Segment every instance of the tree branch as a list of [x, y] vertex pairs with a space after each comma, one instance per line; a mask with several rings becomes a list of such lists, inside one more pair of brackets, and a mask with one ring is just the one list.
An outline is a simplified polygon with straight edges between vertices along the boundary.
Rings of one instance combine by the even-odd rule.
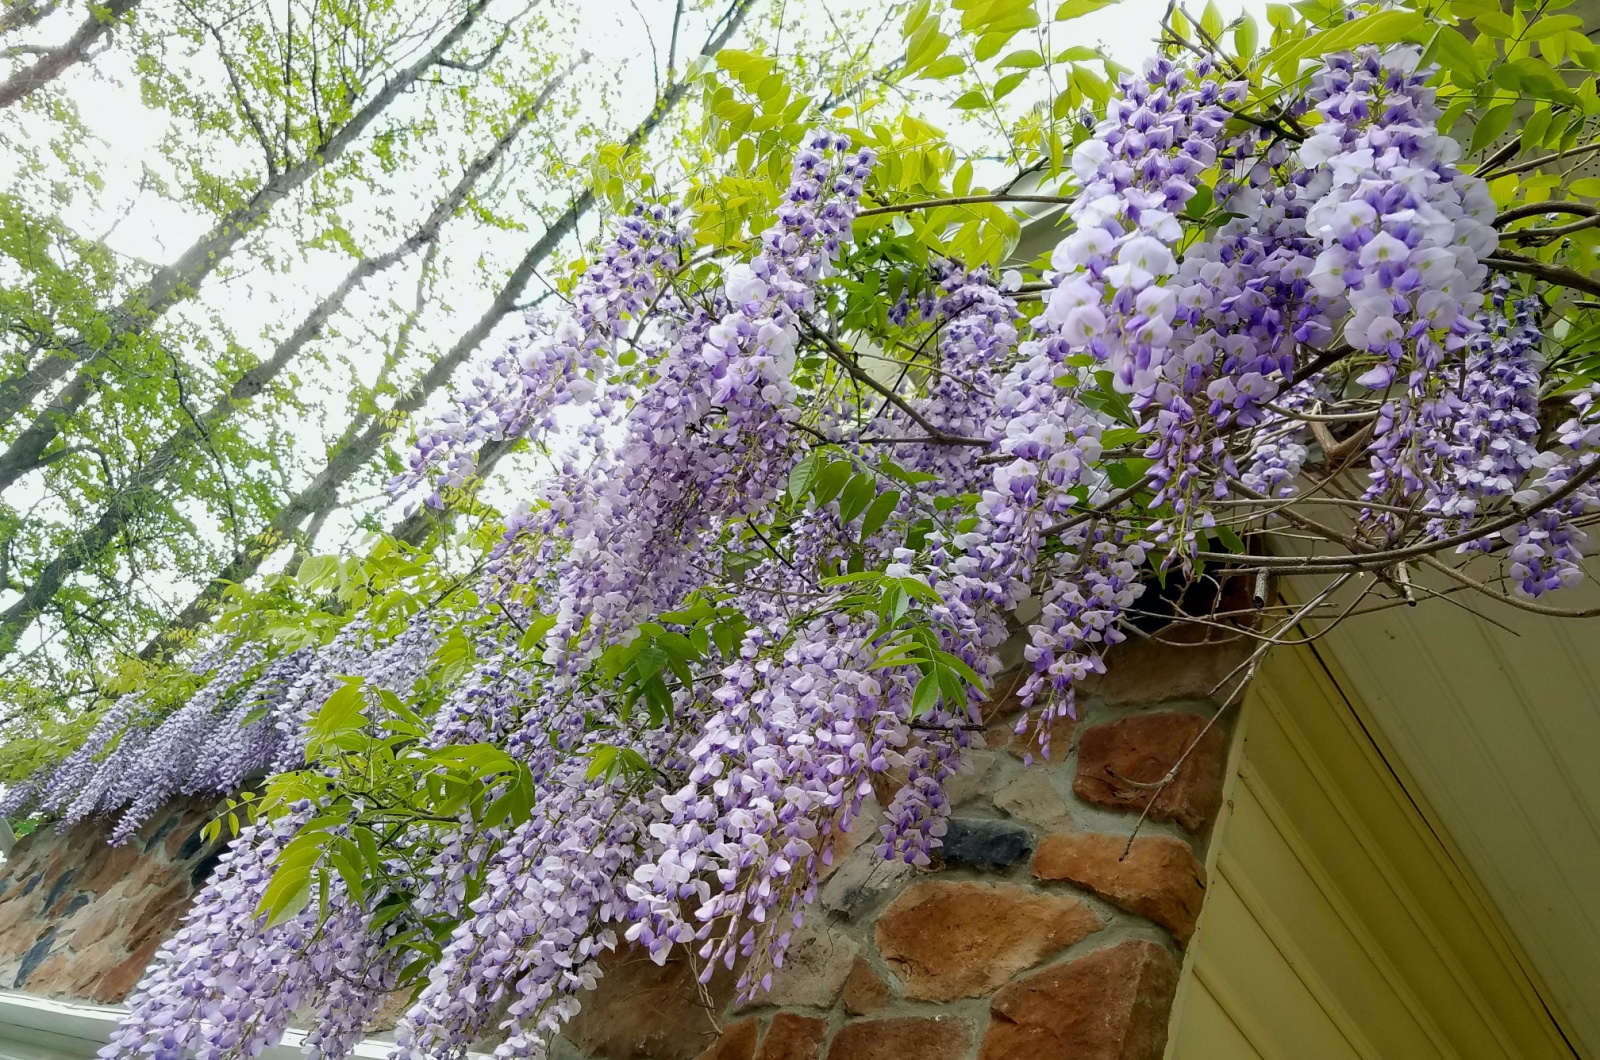
[[796, 314], [806, 332], [823, 345], [828, 355], [854, 378], [883, 396], [887, 401], [910, 418], [932, 438], [945, 445], [962, 445], [987, 448], [992, 444], [987, 439], [969, 438], [948, 433], [929, 420], [891, 389], [861, 368], [849, 351], [819, 327], [806, 314]]
[[992, 203], [1040, 203], [1056, 205], [1067, 205], [1074, 201], [1073, 197], [1004, 193], [951, 197], [880, 206], [858, 211], [857, 218], [889, 214], [911, 212], [942, 207]]
[[1594, 295], [1600, 295], [1600, 279], [1566, 267], [1542, 262], [1507, 249], [1501, 248], [1493, 255], [1480, 259], [1481, 263], [1496, 271], [1526, 274], [1556, 285]]
[[108, 357], [124, 340], [144, 332], [156, 319], [180, 299], [194, 292], [249, 232], [265, 219], [275, 204], [339, 158], [382, 113], [460, 40], [473, 26], [491, 0], [473, 0], [459, 20], [422, 57], [389, 82], [343, 125], [326, 144], [260, 187], [248, 202], [230, 213], [170, 265], [158, 271], [144, 286], [128, 295], [110, 315], [105, 335], [99, 342], [70, 344], [62, 350], [67, 356], [48, 357], [32, 369], [0, 384], [0, 427], [29, 405], [43, 390], [75, 366], [80, 366], [75, 376], [0, 456], [0, 492], [15, 481], [18, 469], [28, 467], [64, 427], [68, 419], [91, 398]]
[[0, 84], [0, 108], [9, 106], [59, 77], [66, 69], [88, 57], [91, 47], [119, 21], [137, 6], [139, 0], [108, 0], [103, 6], [91, 6], [90, 14], [67, 41], [59, 47], [42, 51], [40, 59], [31, 65], [14, 72]]

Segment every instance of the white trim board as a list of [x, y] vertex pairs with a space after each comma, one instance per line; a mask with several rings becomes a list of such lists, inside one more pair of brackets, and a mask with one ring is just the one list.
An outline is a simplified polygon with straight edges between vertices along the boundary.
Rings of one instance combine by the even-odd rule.
[[[127, 1008], [37, 997], [20, 992], [0, 990], [0, 1060], [90, 1060], [106, 1042]], [[282, 1043], [261, 1053], [262, 1060], [292, 1060], [303, 1055], [300, 1048], [306, 1033], [292, 1029], [285, 1033]], [[350, 1055], [368, 1060], [383, 1060], [393, 1048], [393, 1042], [369, 1039], [358, 1044]], [[467, 1057], [480, 1057], [484, 1054], [469, 1053]]]

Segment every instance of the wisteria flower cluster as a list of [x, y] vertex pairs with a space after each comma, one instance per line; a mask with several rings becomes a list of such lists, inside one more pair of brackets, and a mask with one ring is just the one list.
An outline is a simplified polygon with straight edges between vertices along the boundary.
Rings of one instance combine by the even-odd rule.
[[119, 815], [111, 832], [112, 843], [123, 843], [174, 795], [224, 795], [236, 792], [247, 779], [263, 775], [281, 756], [283, 739], [274, 715], [310, 662], [310, 652], [291, 652], [264, 663], [264, 646], [248, 644], [236, 651], [219, 641], [196, 658], [194, 669], [209, 679], [183, 706], [164, 718], [154, 718], [137, 693], [121, 699], [103, 714], [84, 742], [36, 783], [16, 786], [0, 802], [0, 813], [13, 814], [32, 809], [51, 815], [63, 831], [91, 816]]
[[[132, 695], [113, 705], [79, 750], [6, 797], [6, 813], [35, 808], [67, 822], [116, 813], [119, 840], [174, 794], [230, 791], [264, 776], [266, 812], [240, 832], [179, 934], [159, 950], [106, 1057], [248, 1056], [279, 1040], [297, 1010], [316, 1012], [309, 1056], [346, 1056], [367, 1017], [406, 975], [395, 938], [432, 940], [392, 1054], [404, 1060], [454, 1056], [486, 1039], [501, 1057], [540, 1057], [619, 951], [690, 961], [705, 981], [729, 971], [749, 998], [768, 985], [842, 840], [886, 791], [878, 852], [923, 868], [939, 855], [951, 781], [984, 730], [981, 705], [1008, 641], [1022, 643], [1024, 717], [1045, 756], [1052, 722], [1075, 712], [1074, 685], [1103, 668], [1157, 579], [1257, 577], [1271, 560], [1211, 544], [1267, 529], [1317, 475], [1349, 474], [1348, 529], [1328, 529], [1353, 569], [1383, 570], [1434, 550], [1498, 570], [1519, 599], [1581, 580], [1586, 521], [1599, 511], [1600, 390], [1579, 389], [1561, 425], [1540, 422], [1549, 390], [1541, 304], [1487, 278], [1497, 240], [1486, 186], [1460, 166], [1413, 46], [1326, 55], [1299, 95], [1249, 123], [1250, 86], [1206, 59], [1158, 58], [1128, 77], [1071, 152], [1065, 229], [1040, 283], [934, 253], [879, 335], [843, 327], [852, 267], [885, 259], [862, 201], [887, 196], [874, 152], [838, 131], [807, 132], [768, 225], [711, 263], [696, 256], [684, 212], [650, 204], [619, 220], [578, 284], [571, 307], [474, 371], [455, 410], [420, 434], [394, 489], [442, 504], [471, 480], [483, 444], [538, 438], [556, 466], [475, 570], [397, 623], [357, 613], [323, 644], [286, 651], [233, 643], [195, 663], [207, 679], [183, 707], [158, 720]], [[437, 812], [404, 816], [381, 785], [340, 772], [346, 756], [414, 767], [396, 785]], [[319, 901], [284, 890], [295, 866], [327, 888]], [[585, 405], [576, 437], [552, 430], [557, 406]]]

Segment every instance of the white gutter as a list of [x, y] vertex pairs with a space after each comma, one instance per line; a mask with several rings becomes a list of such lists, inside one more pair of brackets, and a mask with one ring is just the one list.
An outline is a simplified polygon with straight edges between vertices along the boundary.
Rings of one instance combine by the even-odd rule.
[[[0, 1060], [90, 1060], [108, 1041], [117, 1024], [127, 1011], [124, 1007], [42, 998], [18, 992], [0, 990]], [[282, 1043], [259, 1054], [264, 1060], [293, 1060], [303, 1056], [301, 1048], [307, 1032], [292, 1030], [285, 1033]], [[365, 1060], [383, 1060], [393, 1048], [393, 1042], [367, 1038], [356, 1045], [350, 1055]], [[467, 1058], [486, 1058], [484, 1053], [467, 1053]]]

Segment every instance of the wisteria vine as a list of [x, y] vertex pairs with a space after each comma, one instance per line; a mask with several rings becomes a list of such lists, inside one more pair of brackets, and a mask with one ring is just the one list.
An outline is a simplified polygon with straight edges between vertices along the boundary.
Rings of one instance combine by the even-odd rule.
[[[1317, 569], [1393, 571], [1434, 552], [1498, 569], [1517, 599], [1581, 581], [1586, 522], [1599, 511], [1600, 403], [1593, 388], [1574, 388], [1550, 427], [1541, 302], [1488, 277], [1494, 207], [1483, 182], [1461, 168], [1414, 47], [1331, 54], [1273, 121], [1237, 122], [1251, 89], [1207, 59], [1157, 59], [1127, 78], [1071, 153], [1067, 223], [1032, 314], [1021, 277], [932, 256], [919, 291], [888, 312], [893, 348], [840, 330], [837, 282], [883, 230], [857, 223], [878, 159], [843, 133], [814, 131], [795, 152], [790, 185], [746, 253], [697, 260], [682, 210], [652, 204], [619, 221], [578, 284], [571, 308], [479, 367], [455, 410], [421, 433], [394, 488], [440, 506], [471, 482], [482, 444], [522, 438], [557, 447], [556, 470], [469, 581], [469, 612], [422, 608], [392, 630], [358, 614], [324, 645], [284, 651], [224, 640], [193, 662], [200, 690], [165, 716], [126, 696], [61, 765], [8, 792], [0, 811], [49, 813], [63, 824], [114, 813], [120, 842], [175, 794], [229, 793], [264, 777], [270, 810], [241, 830], [178, 935], [161, 947], [104, 1057], [243, 1057], [279, 1040], [297, 1009], [316, 1008], [307, 1056], [343, 1056], [403, 971], [393, 939], [426, 932], [438, 946], [396, 1035], [395, 1058], [450, 1057], [487, 1036], [499, 1057], [541, 1056], [619, 946], [691, 961], [704, 982], [728, 968], [747, 998], [765, 989], [839, 844], [886, 784], [881, 855], [927, 866], [942, 842], [948, 783], [982, 730], [981, 701], [1018, 623], [1026, 662], [1020, 693], [1040, 746], [1137, 611], [1153, 575], [1258, 578], [1273, 565], [1211, 544], [1264, 528], [1267, 510], [1321, 529], [1341, 551]], [[342, 757], [376, 741], [438, 775], [466, 769], [448, 812], [406, 818], [374, 842], [377, 793], [340, 797]], [[1343, 529], [1292, 513], [1312, 471], [1353, 475]], [[328, 883], [321, 900], [279, 893], [290, 862]], [[556, 407], [583, 404], [593, 413], [575, 439], [554, 436]], [[445, 683], [433, 676], [446, 655], [460, 665]]]

